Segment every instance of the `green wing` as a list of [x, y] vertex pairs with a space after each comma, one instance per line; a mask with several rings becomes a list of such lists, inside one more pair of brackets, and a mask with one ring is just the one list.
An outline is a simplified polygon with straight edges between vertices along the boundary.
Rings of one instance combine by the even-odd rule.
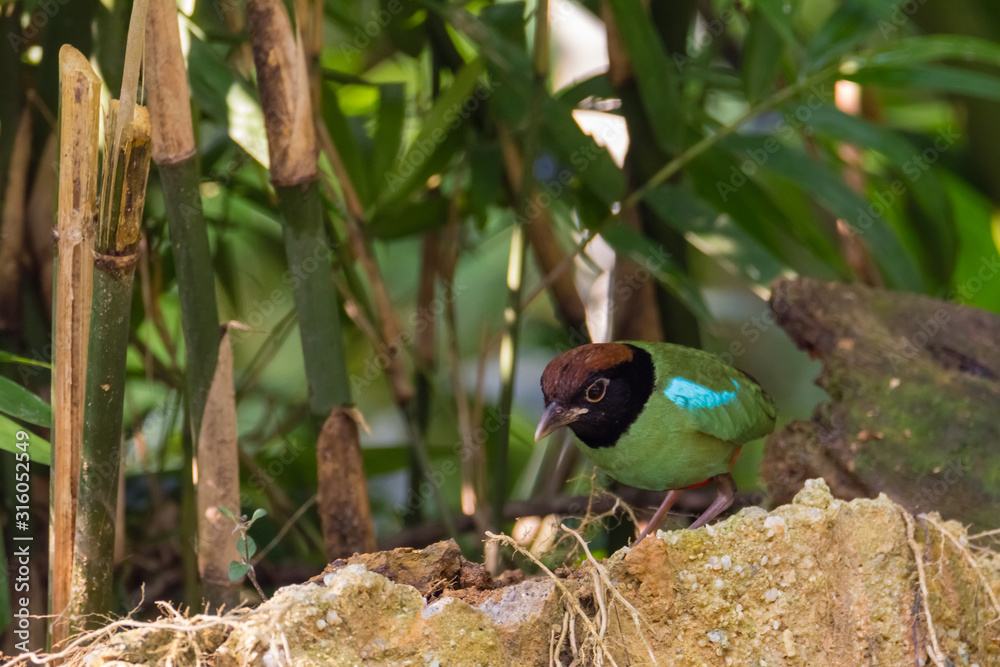
[[667, 400], [688, 415], [698, 431], [722, 440], [742, 444], [764, 436], [773, 430], [776, 416], [776, 407], [770, 396], [749, 376], [723, 363], [705, 351], [664, 343], [633, 342], [629, 343], [645, 349], [653, 356], [656, 372], [656, 386], [651, 400]]

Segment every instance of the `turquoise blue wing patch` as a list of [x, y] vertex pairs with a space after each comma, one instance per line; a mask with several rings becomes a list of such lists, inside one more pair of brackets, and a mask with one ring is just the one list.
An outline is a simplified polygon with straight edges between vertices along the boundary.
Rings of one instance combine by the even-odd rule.
[[676, 405], [681, 408], [687, 410], [706, 408], [715, 408], [726, 405], [735, 400], [739, 386], [736, 380], [731, 380], [734, 387], [732, 391], [716, 391], [680, 377], [674, 377], [664, 391], [664, 395]]

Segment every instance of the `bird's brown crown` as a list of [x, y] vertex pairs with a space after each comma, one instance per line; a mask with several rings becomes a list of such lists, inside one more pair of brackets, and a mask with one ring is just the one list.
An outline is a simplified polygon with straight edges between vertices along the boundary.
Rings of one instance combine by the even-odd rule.
[[586, 381], [591, 372], [608, 369], [633, 360], [633, 350], [629, 346], [619, 343], [599, 343], [584, 345], [570, 350], [553, 359], [544, 370], [541, 380], [541, 387], [546, 400], [570, 400]]

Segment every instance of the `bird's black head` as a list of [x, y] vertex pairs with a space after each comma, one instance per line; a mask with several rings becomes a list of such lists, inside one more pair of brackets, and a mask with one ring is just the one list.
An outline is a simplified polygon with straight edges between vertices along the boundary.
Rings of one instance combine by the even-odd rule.
[[549, 363], [542, 375], [541, 385], [546, 407], [535, 434], [536, 441], [563, 426], [569, 426], [584, 444], [592, 448], [613, 446], [638, 416], [652, 393], [654, 382], [653, 360], [648, 352], [636, 346], [620, 343], [587, 344], [565, 352]]

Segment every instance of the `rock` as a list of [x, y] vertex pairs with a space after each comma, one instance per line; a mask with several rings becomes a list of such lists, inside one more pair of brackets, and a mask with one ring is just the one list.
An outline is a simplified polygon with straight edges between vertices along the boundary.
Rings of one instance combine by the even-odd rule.
[[850, 285], [801, 279], [775, 281], [770, 308], [777, 322], [801, 348], [823, 361], [823, 371], [817, 382], [832, 399], [818, 406], [811, 420], [793, 422], [768, 438], [761, 473], [776, 503], [789, 502], [808, 478], [823, 477], [838, 498], [873, 497], [882, 492], [913, 512], [935, 511], [983, 530], [994, 526], [1000, 501], [1000, 448], [1000, 419], [996, 419], [1000, 396], [1000, 317], [980, 309], [921, 296]]
[[483, 589], [492, 587], [492, 581], [487, 570], [480, 564], [469, 562], [463, 558], [460, 549], [453, 539], [433, 544], [421, 550], [409, 548], [398, 548], [391, 551], [356, 554], [347, 559], [339, 559], [329, 564], [322, 573], [310, 581], [319, 581], [329, 573], [337, 571], [347, 565], [362, 564], [368, 570], [382, 575], [395, 582], [413, 586], [424, 596], [431, 596], [445, 589], [475, 587]]
[[324, 576], [324, 582], [284, 587], [235, 630], [215, 654], [217, 667], [296, 665], [303, 667], [406, 664], [473, 665], [503, 664], [504, 651], [500, 630], [482, 612], [455, 598], [444, 598], [429, 605], [414, 587], [396, 583], [356, 562]]
[[[115, 662], [163, 665], [215, 664], [219, 667], [390, 665], [548, 665], [554, 652], [565, 666], [576, 658], [580, 665], [596, 664], [595, 653], [602, 644], [619, 665], [754, 665], [776, 667], [811, 665], [926, 665], [930, 634], [924, 604], [928, 606], [943, 664], [1000, 666], [997, 593], [1000, 589], [1000, 554], [969, 551], [963, 526], [932, 515], [914, 520], [886, 496], [848, 501], [834, 499], [823, 480], [809, 480], [793, 502], [769, 513], [750, 507], [720, 523], [697, 530], [662, 531], [633, 548], [620, 550], [597, 567], [588, 560], [559, 579], [538, 575], [500, 588], [443, 590], [427, 598], [411, 585], [395, 582], [357, 562], [342, 565], [310, 583], [285, 587], [256, 609], [240, 611], [214, 623], [168, 616], [163, 624], [100, 637], [65, 661], [72, 666]], [[919, 596], [918, 557], [922, 559], [927, 597]], [[444, 542], [422, 551], [425, 555], [452, 553]], [[370, 562], [387, 563], [396, 557], [384, 553]]]

